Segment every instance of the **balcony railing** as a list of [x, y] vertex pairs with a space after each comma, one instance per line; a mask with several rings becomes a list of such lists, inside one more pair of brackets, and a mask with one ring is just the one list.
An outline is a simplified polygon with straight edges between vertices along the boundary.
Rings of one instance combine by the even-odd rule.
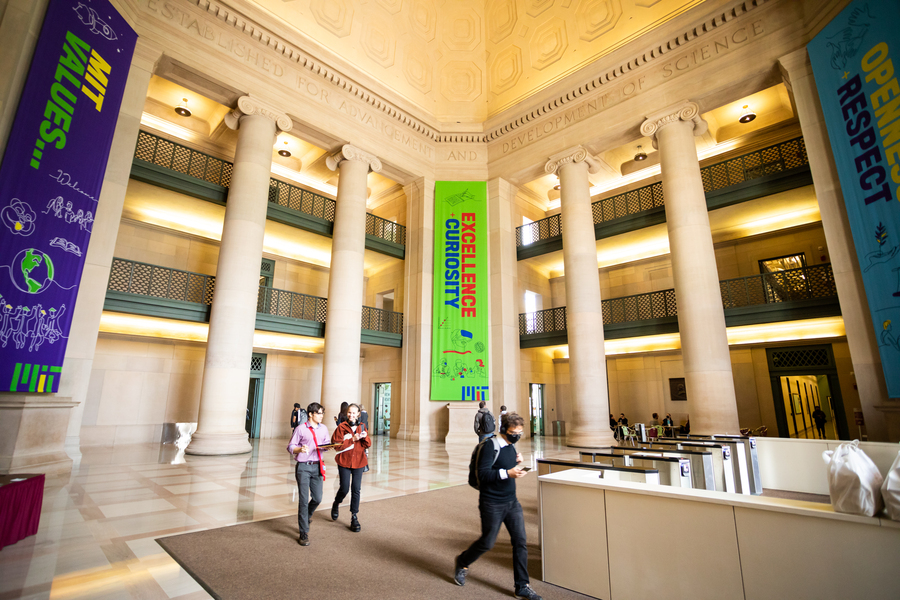
[[[705, 192], [711, 192], [768, 175], [799, 167], [809, 163], [803, 138], [797, 138], [703, 168], [701, 174]], [[664, 206], [662, 183], [658, 182], [634, 190], [592, 203], [592, 212], [595, 225], [632, 215], [636, 215], [659, 207]], [[516, 248], [562, 235], [561, 215], [554, 215], [516, 228]]]
[[114, 258], [107, 290], [180, 301], [209, 305], [212, 301], [216, 277], [191, 272], [157, 266], [118, 258]]
[[[837, 297], [837, 293], [831, 263], [720, 281], [720, 288], [724, 309], [741, 307]], [[605, 325], [677, 316], [677, 307], [674, 289], [664, 290], [602, 301], [603, 321]], [[560, 307], [531, 313], [519, 314], [519, 335], [528, 335], [567, 331], [566, 307]]]
[[403, 334], [403, 314], [376, 308], [364, 306], [362, 310], [362, 329], [399, 334]]
[[[139, 160], [226, 188], [230, 187], [234, 164], [170, 141], [145, 131], [140, 130], [134, 156]], [[335, 212], [335, 201], [326, 197], [286, 182], [271, 178], [268, 197], [269, 202], [298, 212], [317, 217], [333, 224]], [[406, 227], [368, 213], [366, 221], [366, 233], [397, 244], [405, 245], [406, 235]]]
[[837, 295], [833, 272], [830, 264], [817, 265], [746, 277], [720, 281], [720, 287], [724, 308], [735, 308], [754, 305], [812, 299], [833, 297]]
[[[216, 277], [118, 258], [114, 258], [107, 290], [112, 291], [206, 305], [212, 305]], [[258, 294], [257, 313], [326, 323], [327, 298], [260, 286]], [[362, 306], [361, 328], [366, 330], [402, 334], [404, 316], [400, 313]]]

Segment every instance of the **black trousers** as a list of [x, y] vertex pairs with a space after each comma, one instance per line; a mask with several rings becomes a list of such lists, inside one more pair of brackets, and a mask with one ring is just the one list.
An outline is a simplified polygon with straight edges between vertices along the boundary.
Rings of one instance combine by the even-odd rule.
[[321, 502], [323, 490], [323, 482], [319, 462], [313, 463], [296, 463], [295, 476], [298, 486], [299, 495], [298, 510], [298, 525], [300, 534], [308, 534], [310, 521], [312, 515]]
[[482, 532], [481, 537], [459, 556], [458, 561], [460, 567], [468, 567], [486, 552], [492, 549], [498, 536], [501, 524], [505, 525], [510, 536], [513, 549], [514, 579], [516, 590], [530, 582], [527, 567], [528, 555], [523, 510], [517, 499], [511, 501], [503, 503], [492, 503], [480, 500], [479, 504]]
[[334, 500], [334, 504], [340, 504], [345, 498], [348, 492], [351, 491], [351, 513], [355, 515], [359, 512], [359, 508], [361, 493], [361, 483], [363, 474], [365, 467], [355, 468], [348, 468], [339, 465], [338, 468], [340, 482], [340, 486]]
[[822, 439], [825, 439], [826, 435], [825, 431], [825, 427], [824, 423], [820, 424], [816, 422], [816, 427]]

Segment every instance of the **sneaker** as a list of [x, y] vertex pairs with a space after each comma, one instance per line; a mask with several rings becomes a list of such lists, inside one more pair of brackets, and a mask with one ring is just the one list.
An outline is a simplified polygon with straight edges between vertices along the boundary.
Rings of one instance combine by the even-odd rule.
[[357, 518], [356, 514], [353, 514], [351, 520], [350, 528], [352, 532], [360, 532], [361, 528], [361, 526]]
[[331, 517], [333, 521], [337, 520], [339, 516], [339, 503], [335, 501], [332, 506], [331, 513]]
[[515, 597], [520, 599], [531, 600], [542, 600], [542, 597], [535, 592], [530, 586], [526, 584], [525, 586], [517, 588], [515, 592]]
[[459, 564], [459, 557], [457, 557], [455, 561], [455, 569], [454, 580], [456, 584], [460, 586], [464, 586], [465, 584], [468, 568], [460, 567]]
[[309, 538], [307, 534], [302, 534], [302, 532], [299, 536], [298, 540], [298, 544], [302, 546], [309, 546], [310, 542]]

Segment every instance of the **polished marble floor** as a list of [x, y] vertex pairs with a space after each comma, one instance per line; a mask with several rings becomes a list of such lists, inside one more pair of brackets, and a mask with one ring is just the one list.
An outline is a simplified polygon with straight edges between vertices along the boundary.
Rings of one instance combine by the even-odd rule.
[[[154, 539], [170, 535], [296, 514], [297, 491], [291, 460], [286, 451], [287, 440], [256, 440], [251, 454], [217, 457], [182, 456], [173, 445], [147, 444], [82, 449], [83, 455], [68, 474], [47, 476], [39, 533], [0, 550], [0, 600], [17, 598], [36, 599], [166, 599], [197, 600], [211, 597], [161, 549]], [[370, 472], [363, 477], [362, 501], [376, 500], [466, 483], [471, 445], [454, 447], [439, 443], [418, 443], [375, 436], [370, 453]], [[527, 463], [538, 457], [577, 457], [577, 452], [561, 446], [555, 437], [520, 441], [519, 447]], [[328, 457], [328, 470], [321, 510], [327, 510], [337, 486], [337, 470], [332, 457]]]

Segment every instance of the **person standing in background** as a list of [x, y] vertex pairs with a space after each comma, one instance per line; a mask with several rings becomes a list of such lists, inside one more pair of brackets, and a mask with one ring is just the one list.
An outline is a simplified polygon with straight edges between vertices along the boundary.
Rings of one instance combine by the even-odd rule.
[[293, 408], [291, 415], [291, 432], [300, 424], [306, 421], [306, 411], [302, 409], [299, 403], [294, 403]]
[[494, 418], [489, 409], [486, 408], [486, 403], [483, 401], [479, 401], [479, 409], [475, 416], [474, 423], [474, 428], [475, 432], [479, 437], [479, 443], [492, 435], [496, 428]]
[[814, 421], [819, 434], [822, 440], [826, 438], [825, 429], [825, 424], [827, 417], [824, 411], [822, 410], [820, 405], [816, 405], [814, 410], [811, 415]]
[[369, 421], [369, 416], [364, 406], [360, 406], [360, 413], [359, 420], [366, 428], [368, 431]]
[[346, 415], [349, 404], [348, 402], [342, 402], [340, 409], [339, 414], [334, 417], [336, 426], [339, 425], [346, 420]]

